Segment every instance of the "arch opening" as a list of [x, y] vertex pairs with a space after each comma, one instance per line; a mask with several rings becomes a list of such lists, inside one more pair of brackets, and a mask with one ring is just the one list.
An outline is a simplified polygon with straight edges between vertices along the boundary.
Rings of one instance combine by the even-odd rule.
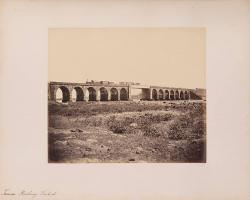
[[179, 91], [175, 91], [175, 99], [178, 100], [179, 100]]
[[124, 88], [123, 87], [120, 91], [120, 100], [126, 100], [124, 101], [128, 100], [128, 93], [126, 89]]
[[113, 88], [110, 90], [111, 94], [111, 101], [118, 101], [118, 90], [115, 88]]
[[184, 94], [186, 100], [190, 99], [189, 98], [188, 92], [186, 90]]
[[106, 88], [102, 87], [101, 89], [100, 87], [100, 101], [108, 101], [108, 92]]
[[64, 86], [62, 86], [58, 88], [56, 92], [56, 101], [59, 102], [66, 103], [64, 102], [69, 102], [70, 100], [70, 93], [68, 88]]
[[173, 90], [171, 90], [170, 93], [170, 99], [173, 100], [175, 99], [175, 95]]
[[158, 99], [157, 96], [157, 91], [158, 90], [154, 89], [152, 91], [152, 96], [153, 100], [157, 100]]
[[167, 90], [165, 90], [165, 99], [168, 100], [169, 100], [169, 91]]
[[180, 99], [183, 100], [184, 100], [184, 94], [182, 90], [180, 93]]
[[163, 90], [160, 89], [159, 92], [159, 100], [164, 100], [164, 95]]
[[84, 93], [82, 88], [80, 87], [75, 87], [72, 91], [72, 100], [73, 102], [80, 101], [84, 101]]
[[93, 87], [89, 87], [91, 88], [88, 88], [89, 96], [89, 101], [96, 101], [96, 91]]

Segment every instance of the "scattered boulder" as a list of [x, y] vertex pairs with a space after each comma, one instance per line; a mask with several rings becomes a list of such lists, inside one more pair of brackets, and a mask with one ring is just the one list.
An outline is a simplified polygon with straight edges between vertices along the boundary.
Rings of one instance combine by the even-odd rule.
[[66, 141], [55, 141], [54, 144], [57, 145], [67, 145], [69, 143]]
[[92, 143], [90, 144], [95, 143], [98, 141], [94, 139], [87, 139], [87, 141], [85, 142]]
[[135, 128], [138, 126], [137, 123], [132, 123], [128, 126]]
[[92, 149], [88, 147], [84, 149], [87, 151], [91, 151]]
[[86, 142], [81, 140], [76, 139], [72, 139], [68, 141], [68, 144], [71, 146], [79, 146], [86, 145]]
[[72, 129], [69, 131], [76, 133], [74, 132], [80, 133], [78, 132], [83, 132], [83, 130], [79, 129]]
[[102, 146], [101, 144], [98, 148], [97, 146], [97, 150], [101, 153], [106, 153], [111, 150], [110, 148], [102, 144]]
[[76, 139], [76, 136], [74, 135], [70, 135], [72, 136], [68, 136], [63, 139], [67, 140], [72, 139]]
[[141, 147], [137, 147], [136, 150], [136, 154], [141, 154], [143, 150], [143, 148]]

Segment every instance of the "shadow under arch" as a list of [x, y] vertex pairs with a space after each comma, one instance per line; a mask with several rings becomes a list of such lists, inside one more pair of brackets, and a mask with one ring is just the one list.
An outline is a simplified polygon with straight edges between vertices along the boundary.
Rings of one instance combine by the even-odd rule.
[[[74, 89], [72, 91], [72, 101], [74, 99], [76, 101], [84, 101], [84, 93], [82, 88], [77, 86], [78, 87], [74, 87]], [[73, 93], [75, 93], [75, 98], [73, 94]]]
[[182, 90], [180, 93], [180, 99], [183, 100], [184, 100], [184, 94]]
[[170, 99], [173, 100], [175, 99], [175, 95], [173, 90], [171, 90], [170, 93]]
[[88, 89], [89, 95], [89, 101], [96, 101], [96, 91], [93, 87], [89, 87]]
[[155, 89], [153, 89], [152, 92], [152, 96], [153, 100], [158, 100], [157, 94], [157, 90]]
[[124, 88], [123, 87], [120, 91], [120, 100], [128, 100], [128, 93], [126, 89]]
[[185, 91], [184, 93], [184, 97], [187, 101], [189, 98], [189, 96], [187, 91]]
[[179, 91], [177, 89], [175, 92], [175, 99], [178, 100], [179, 100]]
[[164, 94], [162, 89], [160, 89], [159, 92], [159, 100], [164, 100]]
[[165, 90], [165, 99], [168, 100], [169, 100], [170, 96], [169, 98], [169, 91], [167, 90]]
[[101, 87], [103, 88], [100, 88], [100, 101], [108, 101], [108, 92], [106, 88], [105, 87]]
[[56, 101], [59, 102], [63, 102], [63, 103], [71, 101], [70, 100], [70, 92], [68, 88], [64, 86], [60, 86], [56, 91]]
[[111, 91], [111, 101], [118, 101], [118, 90], [115, 88], [111, 88], [110, 93]]

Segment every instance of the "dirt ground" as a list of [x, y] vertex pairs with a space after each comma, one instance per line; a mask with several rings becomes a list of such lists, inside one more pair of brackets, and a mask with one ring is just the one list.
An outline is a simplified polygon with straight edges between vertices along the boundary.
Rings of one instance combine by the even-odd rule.
[[122, 163], [133, 162], [152, 162], [156, 163], [167, 162], [206, 162], [206, 101], [151, 101], [129, 102], [123, 102], [78, 102], [66, 104], [62, 104], [49, 102], [49, 123], [48, 132], [49, 162], [73, 163], [80, 162], [108, 162]]

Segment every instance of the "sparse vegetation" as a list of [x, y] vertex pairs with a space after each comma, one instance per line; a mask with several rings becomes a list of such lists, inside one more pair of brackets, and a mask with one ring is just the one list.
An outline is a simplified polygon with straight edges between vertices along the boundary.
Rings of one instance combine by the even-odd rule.
[[72, 116], [90, 116], [102, 114], [118, 113], [129, 112], [140, 112], [150, 110], [161, 110], [165, 107], [160, 104], [156, 104], [152, 103], [148, 104], [147, 102], [121, 102], [117, 101], [117, 102], [105, 102], [79, 102], [69, 103], [68, 105], [52, 102], [49, 103], [49, 111], [51, 115]]
[[83, 102], [66, 105], [55, 103], [49, 103], [49, 158], [51, 162], [115, 162], [205, 162], [206, 127], [205, 118], [205, 103], [201, 102], [108, 102], [104, 103], [90, 102]]

